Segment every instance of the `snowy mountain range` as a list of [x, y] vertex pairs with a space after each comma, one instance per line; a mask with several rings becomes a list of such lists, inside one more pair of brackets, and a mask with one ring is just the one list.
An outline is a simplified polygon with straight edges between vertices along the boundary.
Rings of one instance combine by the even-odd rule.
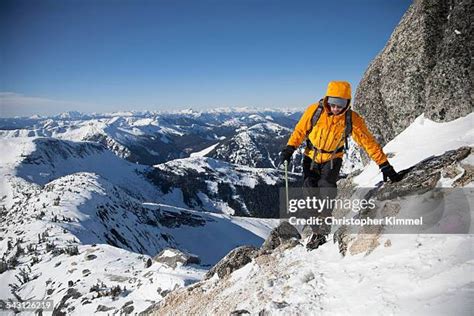
[[[100, 114], [83, 114], [76, 112], [69, 112], [49, 117], [13, 118], [0, 118], [0, 137], [46, 137], [72, 141], [87, 141], [101, 144], [117, 155], [131, 162], [147, 165], [154, 165], [175, 159], [193, 156], [204, 156], [228, 162], [252, 167], [275, 168], [279, 163], [278, 153], [286, 144], [287, 139], [302, 113], [297, 111], [237, 109], [233, 110], [217, 109], [204, 112], [188, 110], [171, 113], [149, 112], [136, 112]], [[349, 156], [353, 157], [351, 165], [345, 164], [342, 169], [342, 173], [347, 174], [362, 167], [360, 155], [355, 146], [350, 146]], [[292, 171], [301, 172], [300, 162], [302, 158], [302, 151], [293, 159]]]
[[[2, 119], [0, 145], [2, 149], [0, 193], [0, 281], [8, 286], [2, 288], [0, 304], [13, 300], [43, 299], [54, 300], [54, 314], [131, 313], [140, 312], [160, 304], [170, 292], [200, 282], [209, 269], [234, 248], [245, 245], [260, 246], [279, 221], [269, 218], [278, 216], [278, 193], [283, 184], [283, 172], [275, 167], [277, 147], [272, 140], [284, 142], [292, 128], [284, 126], [284, 121], [295, 122], [290, 115], [282, 113], [278, 123], [268, 117], [268, 113], [232, 120], [229, 113], [208, 114], [192, 113], [170, 114], [169, 122], [182, 122], [180, 126], [158, 124], [159, 118], [150, 118], [151, 113], [105, 116], [63, 115], [57, 118], [16, 120]], [[421, 116], [403, 133], [384, 148], [397, 170], [407, 168], [426, 158], [462, 146], [472, 146], [471, 115], [455, 122], [439, 124], [430, 121]], [[141, 142], [143, 134], [149, 140], [153, 138], [183, 144], [185, 138], [194, 140], [195, 150], [182, 147], [182, 156], [186, 151], [188, 156], [150, 165], [139, 163], [122, 154], [126, 152], [141, 156], [133, 142]], [[377, 167], [370, 163], [358, 177], [346, 179], [360, 186], [373, 186], [382, 179]], [[305, 257], [296, 249], [280, 254], [288, 257], [287, 265], [299, 265], [290, 258]], [[247, 298], [244, 308], [255, 311], [269, 308]], [[239, 272], [236, 289], [246, 285], [251, 274]], [[329, 260], [338, 266], [335, 254], [328, 250], [321, 253], [321, 260]], [[110, 142], [84, 140], [92, 134], [107, 138]], [[290, 172], [290, 184], [298, 186], [300, 175]], [[214, 134], [206, 145], [197, 145], [197, 140]], [[286, 302], [292, 311], [307, 312], [313, 309], [295, 310], [294, 303]], [[458, 178], [440, 181], [449, 187]], [[277, 312], [284, 306], [275, 303], [270, 310]], [[277, 269], [287, 269], [283, 261], [275, 264]], [[427, 142], [434, 134], [440, 143]], [[217, 126], [222, 120], [227, 122], [227, 127]], [[370, 280], [384, 287], [380, 279]], [[227, 136], [214, 131], [228, 130]], [[461, 236], [454, 244], [466, 242]], [[457, 177], [465, 176], [467, 171], [462, 170]], [[470, 164], [472, 155], [462, 165]], [[391, 243], [396, 244], [400, 239], [392, 238]], [[197, 120], [208, 122], [195, 125]]]
[[[151, 165], [179, 158], [189, 157], [191, 153], [199, 151], [236, 135], [240, 129], [259, 124], [269, 123], [278, 124], [279, 128], [290, 128], [295, 125], [294, 112], [272, 111], [219, 111], [215, 110], [207, 112], [183, 111], [172, 113], [135, 112], [86, 115], [78, 113], [64, 113], [56, 116], [41, 118], [11, 119], [0, 119], [0, 129], [3, 136], [52, 137], [65, 140], [78, 141], [89, 141], [101, 143], [119, 156], [133, 162]], [[281, 143], [277, 143], [279, 151]]]

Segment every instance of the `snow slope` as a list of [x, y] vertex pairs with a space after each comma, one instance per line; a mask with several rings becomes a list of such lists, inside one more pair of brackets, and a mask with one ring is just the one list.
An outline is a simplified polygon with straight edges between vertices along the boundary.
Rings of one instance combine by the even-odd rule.
[[200, 151], [196, 152], [190, 154], [190, 157], [202, 157], [206, 155], [214, 149], [218, 144], [218, 143], [215, 144], [210, 146]]
[[[142, 199], [153, 200], [160, 191], [145, 178], [146, 166], [133, 164], [115, 155], [100, 144], [88, 142], [76, 142], [60, 140], [53, 138], [18, 137], [12, 138], [0, 138], [0, 147], [5, 148], [5, 154], [0, 160], [0, 172], [4, 175], [3, 179], [13, 176], [19, 177], [36, 184], [43, 185], [61, 177], [79, 172], [94, 173], [126, 191], [132, 196]], [[0, 194], [4, 195], [9, 193], [7, 181], [3, 183]]]
[[[462, 146], [474, 146], [474, 112], [466, 116], [450, 122], [438, 123], [425, 118], [423, 114], [418, 117], [412, 124], [384, 147], [385, 153], [390, 156], [389, 161], [397, 171], [405, 169], [431, 156], [442, 154], [445, 151], [458, 148]], [[373, 186], [381, 180], [381, 174], [376, 164], [372, 161], [356, 179], [355, 177], [354, 182], [361, 187], [369, 187]]]

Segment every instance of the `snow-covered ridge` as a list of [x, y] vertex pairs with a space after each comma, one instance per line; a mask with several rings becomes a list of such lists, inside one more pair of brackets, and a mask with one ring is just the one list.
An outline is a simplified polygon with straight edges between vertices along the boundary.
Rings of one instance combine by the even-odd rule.
[[[162, 198], [164, 203], [206, 211], [235, 215], [273, 218], [278, 217], [278, 203], [274, 203], [278, 199], [280, 187], [283, 183], [283, 172], [274, 168], [254, 168], [242, 165], [233, 164], [207, 157], [193, 157], [189, 158], [177, 159], [161, 164], [155, 165], [153, 170], [147, 174], [148, 178], [159, 187], [165, 194]], [[297, 181], [297, 174], [291, 174], [289, 179], [292, 183]]]
[[144, 199], [150, 199], [157, 194], [158, 190], [146, 180], [143, 174], [148, 167], [131, 163], [115, 155], [100, 144], [89, 142], [76, 142], [61, 140], [53, 138], [18, 138], [10, 139], [1, 139], [0, 144], [13, 143], [22, 149], [15, 166], [11, 170], [15, 175], [33, 183], [44, 185], [58, 178], [80, 172], [85, 172], [97, 174], [125, 190], [133, 196]]
[[402, 235], [395, 238], [388, 238], [383, 241], [390, 240], [392, 246], [382, 248], [367, 257], [363, 255], [341, 258], [335, 246], [329, 244], [321, 248], [316, 252], [308, 252], [301, 244], [287, 251], [282, 250], [266, 256], [261, 256], [223, 280], [216, 278], [188, 287], [193, 289], [172, 293], [168, 304], [157, 310], [151, 315], [169, 315], [185, 313], [222, 315], [237, 311], [246, 311], [250, 314], [266, 313], [280, 315], [308, 315], [319, 314], [326, 315], [398, 314], [403, 315], [412, 313], [421, 314], [435, 313], [464, 315], [469, 313], [472, 300], [470, 286], [472, 271], [473, 259], [465, 251], [472, 242], [471, 236], [430, 236]]
[[130, 161], [150, 165], [180, 158], [189, 157], [191, 153], [199, 152], [236, 134], [241, 129], [262, 129], [260, 133], [265, 133], [264, 129], [277, 131], [283, 129], [289, 135], [289, 128], [293, 127], [296, 122], [294, 116], [296, 112], [281, 111], [277, 110], [222, 109], [198, 112], [194, 111], [156, 112], [147, 112], [113, 113], [84, 115], [79, 113], [67, 113], [55, 116], [27, 118], [0, 118], [0, 137], [10, 138], [15, 137], [50, 137], [73, 141], [90, 141], [102, 144], [117, 155]]
[[[89, 142], [74, 142], [48, 138], [6, 138], [0, 140], [0, 144], [5, 148], [13, 147], [11, 162], [4, 165], [5, 174], [13, 175], [42, 186], [46, 185], [52, 181], [67, 176], [83, 172], [95, 174], [123, 190], [139, 201], [166, 204], [203, 211], [220, 213], [266, 217], [274, 217], [278, 212], [278, 207], [274, 202], [278, 195], [279, 186], [283, 180], [282, 170], [270, 169], [258, 169], [241, 165], [235, 165], [210, 158], [200, 157], [177, 159], [152, 167], [131, 163], [113, 154], [100, 144]], [[8, 196], [8, 179], [3, 179], [4, 191]], [[290, 181], [296, 181], [295, 175], [291, 175]], [[264, 213], [259, 213], [260, 209], [265, 209]]]

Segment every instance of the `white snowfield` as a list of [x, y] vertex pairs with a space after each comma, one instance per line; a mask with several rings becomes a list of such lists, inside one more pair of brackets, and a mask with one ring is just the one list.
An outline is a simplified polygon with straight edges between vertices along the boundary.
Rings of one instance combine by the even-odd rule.
[[[245, 244], [259, 246], [277, 223], [273, 220], [233, 218], [220, 214], [207, 214], [196, 211], [194, 218], [204, 221], [204, 225], [195, 227], [184, 225], [175, 228], [162, 226], [154, 227], [137, 222], [137, 214], [119, 207], [118, 212], [108, 213], [112, 220], [107, 227], [99, 219], [94, 210], [103, 205], [119, 205], [123, 200], [131, 209], [135, 203], [133, 199], [94, 174], [83, 173], [65, 176], [48, 184], [51, 190], [43, 191], [36, 185], [32, 185], [19, 178], [11, 179], [10, 184], [14, 186], [14, 203], [26, 197], [28, 206], [22, 208], [7, 222], [0, 225], [1, 236], [0, 249], [4, 254], [8, 247], [7, 242], [22, 238], [22, 247], [34, 246], [35, 251], [20, 257], [18, 267], [0, 274], [0, 283], [8, 285], [0, 288], [0, 300], [15, 299], [10, 290], [18, 286], [16, 294], [25, 299], [51, 299], [57, 306], [71, 287], [81, 294], [80, 298], [68, 300], [70, 314], [89, 315], [95, 312], [100, 305], [119, 309], [132, 300], [135, 311], [139, 312], [162, 299], [161, 294], [197, 281], [202, 277], [208, 268], [233, 248]], [[149, 268], [145, 266], [147, 260], [164, 248], [174, 246], [199, 256], [203, 265], [180, 266], [174, 269], [154, 261]], [[117, 247], [107, 245], [105, 235], [110, 233], [112, 226], [122, 236], [126, 244], [116, 241]], [[56, 250], [78, 246], [78, 255], [70, 255], [63, 253], [56, 255], [46, 250], [51, 243]], [[109, 293], [117, 285], [123, 291], [117, 296], [105, 295], [99, 298], [99, 293]], [[24, 284], [16, 277], [26, 270], [29, 280]], [[47, 214], [40, 220], [35, 218], [45, 203]], [[190, 210], [176, 210], [171, 206], [161, 206], [160, 209], [181, 213]], [[39, 236], [47, 233], [46, 241], [39, 242]], [[69, 184], [74, 191], [60, 191]], [[57, 215], [59, 222], [55, 222], [49, 211]], [[59, 195], [61, 200], [56, 207], [53, 202]], [[144, 205], [151, 211], [154, 205]], [[118, 200], [110, 197], [118, 194]], [[38, 262], [32, 265], [35, 257]], [[172, 239], [166, 241], [163, 236]], [[67, 221], [62, 220], [63, 215]]]

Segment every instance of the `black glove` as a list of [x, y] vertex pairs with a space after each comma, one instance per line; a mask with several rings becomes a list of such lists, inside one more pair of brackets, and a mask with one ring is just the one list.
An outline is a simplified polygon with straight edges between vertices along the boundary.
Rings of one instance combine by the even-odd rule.
[[397, 182], [401, 180], [402, 180], [403, 176], [398, 173], [393, 168], [388, 161], [379, 166], [379, 167], [383, 174], [383, 181], [386, 182], [387, 182], [388, 177], [391, 181], [392, 182]]
[[284, 147], [280, 153], [280, 158], [281, 164], [284, 164], [285, 161], [287, 161], [289, 165], [292, 156], [294, 152], [297, 149], [293, 146], [289, 145], [288, 144], [285, 148]]

